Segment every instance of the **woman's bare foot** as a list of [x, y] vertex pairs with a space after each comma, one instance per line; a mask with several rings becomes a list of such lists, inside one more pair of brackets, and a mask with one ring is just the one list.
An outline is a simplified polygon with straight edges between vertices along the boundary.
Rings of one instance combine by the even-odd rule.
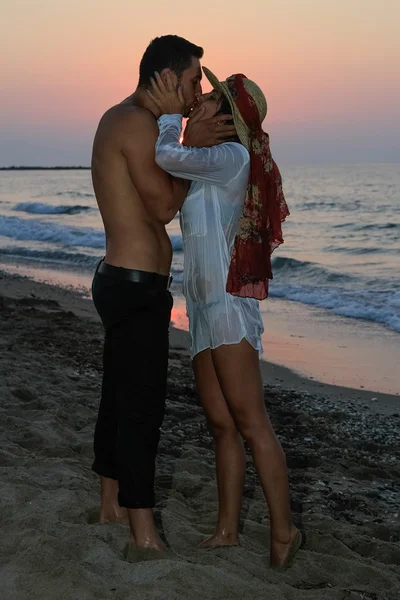
[[238, 546], [239, 544], [239, 539], [237, 534], [233, 534], [226, 531], [216, 532], [201, 542], [199, 546], [200, 548], [205, 549], [221, 547]]
[[270, 564], [271, 567], [281, 569], [286, 569], [290, 567], [293, 561], [294, 556], [300, 548], [303, 540], [301, 531], [293, 526], [291, 532], [290, 536], [287, 541], [283, 541], [271, 539]]

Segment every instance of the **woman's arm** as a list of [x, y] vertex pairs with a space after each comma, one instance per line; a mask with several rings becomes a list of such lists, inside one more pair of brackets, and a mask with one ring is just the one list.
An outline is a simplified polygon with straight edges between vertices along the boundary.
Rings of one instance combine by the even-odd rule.
[[248, 154], [245, 148], [235, 143], [227, 143], [207, 148], [195, 148], [182, 146], [179, 142], [182, 130], [182, 114], [167, 114], [161, 116], [158, 121], [159, 127], [159, 135], [156, 145], [156, 162], [160, 167], [174, 176], [195, 181], [201, 181], [219, 186], [224, 186], [234, 179], [249, 160]]

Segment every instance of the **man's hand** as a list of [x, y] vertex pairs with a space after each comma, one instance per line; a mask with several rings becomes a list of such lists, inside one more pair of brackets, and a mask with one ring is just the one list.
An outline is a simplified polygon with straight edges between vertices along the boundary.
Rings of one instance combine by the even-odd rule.
[[204, 112], [204, 108], [199, 108], [195, 116], [189, 119], [184, 134], [183, 145], [190, 147], [209, 147], [220, 144], [237, 135], [236, 129], [232, 121], [232, 115], [219, 115], [206, 119], [201, 119]]

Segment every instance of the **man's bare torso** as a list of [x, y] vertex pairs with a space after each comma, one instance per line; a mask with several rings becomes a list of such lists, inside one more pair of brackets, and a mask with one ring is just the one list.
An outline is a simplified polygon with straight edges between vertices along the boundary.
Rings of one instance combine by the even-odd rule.
[[[155, 146], [156, 136], [152, 121], [156, 126], [156, 119], [149, 111], [134, 104], [134, 99], [130, 97], [122, 103], [112, 108], [103, 116], [98, 127], [94, 141], [92, 159], [92, 177], [95, 194], [103, 221], [106, 235], [106, 262], [117, 266], [165, 274], [169, 274], [172, 257], [172, 247], [164, 223], [156, 219], [146, 207], [146, 199], [140, 196], [135, 180], [137, 171], [142, 171], [141, 178], [146, 176], [146, 161], [154, 160], [154, 153], [151, 157], [151, 147]], [[142, 154], [147, 152], [148, 156], [143, 158], [143, 164], [139, 164], [142, 160]], [[146, 181], [141, 180], [142, 189], [146, 188]]]

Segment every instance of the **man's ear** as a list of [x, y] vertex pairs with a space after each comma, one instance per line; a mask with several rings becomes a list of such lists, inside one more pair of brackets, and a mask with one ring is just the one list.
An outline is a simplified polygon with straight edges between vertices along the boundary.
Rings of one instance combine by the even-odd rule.
[[173, 70], [169, 68], [166, 68], [162, 70], [160, 74], [165, 85], [166, 81], [165, 77], [168, 73], [169, 74], [173, 83], [175, 87], [178, 87], [178, 78], [176, 74]]
[[166, 81], [166, 76], [168, 73], [171, 74], [173, 74], [172, 73], [171, 69], [167, 68], [166, 68], [161, 71], [160, 75], [165, 85]]

